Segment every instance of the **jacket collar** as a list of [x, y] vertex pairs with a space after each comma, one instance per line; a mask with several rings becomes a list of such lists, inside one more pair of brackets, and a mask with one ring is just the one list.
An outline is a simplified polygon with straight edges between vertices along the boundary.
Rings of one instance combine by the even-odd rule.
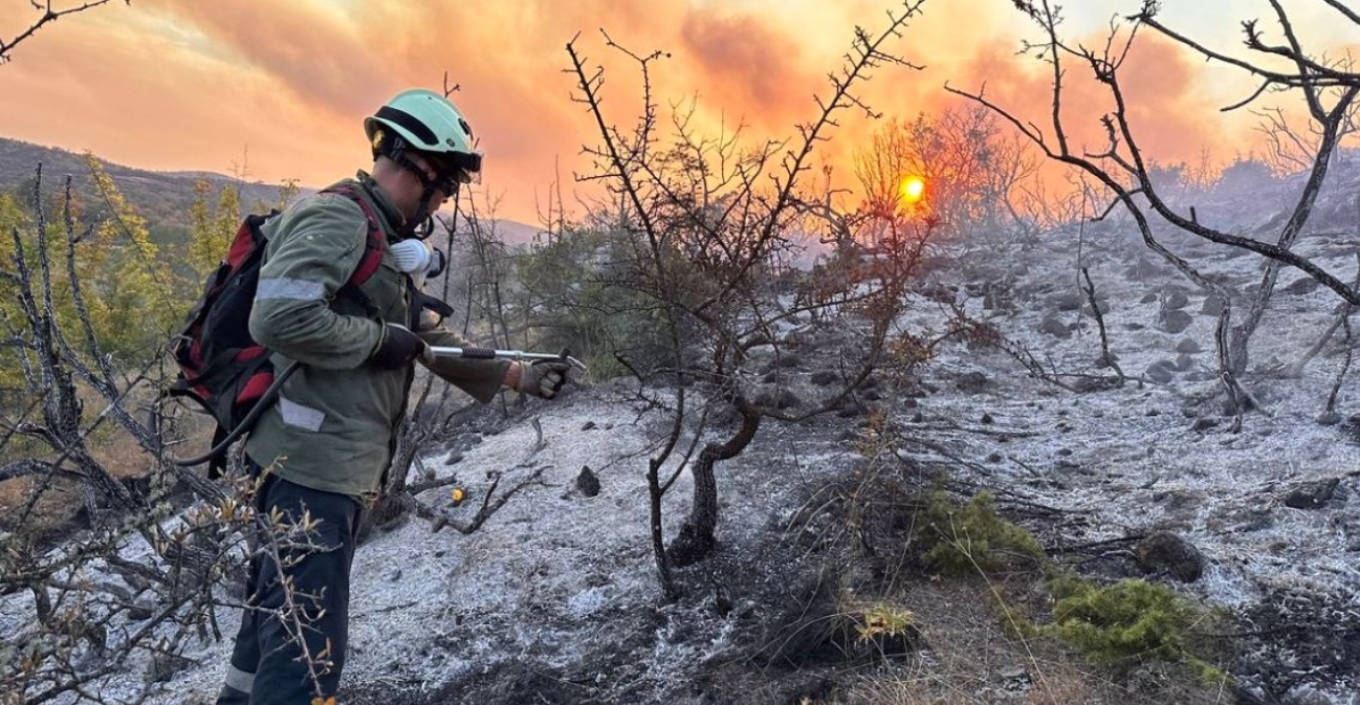
[[392, 202], [389, 196], [369, 174], [361, 170], [357, 174], [355, 178], [368, 198], [387, 225], [387, 233], [396, 234], [405, 223], [405, 218]]

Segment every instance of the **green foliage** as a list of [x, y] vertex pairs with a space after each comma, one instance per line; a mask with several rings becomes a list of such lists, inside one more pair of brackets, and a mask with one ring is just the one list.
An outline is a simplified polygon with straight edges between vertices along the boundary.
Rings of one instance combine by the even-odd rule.
[[579, 353], [597, 378], [605, 379], [627, 372], [614, 356], [619, 353], [636, 368], [644, 371], [657, 367], [666, 349], [664, 319], [656, 301], [634, 287], [623, 285], [629, 273], [624, 263], [630, 262], [630, 246], [623, 234], [597, 229], [570, 230], [547, 240], [536, 242], [519, 262], [518, 276], [528, 294], [530, 326], [542, 331], [538, 343], [546, 349], [568, 348]]
[[[87, 164], [97, 189], [107, 205], [107, 212], [93, 230], [94, 240], [76, 250], [77, 273], [97, 339], [106, 351], [125, 358], [141, 361], [149, 358], [182, 317], [187, 301], [166, 262], [152, 241], [146, 220], [133, 209], [96, 157], [88, 153]], [[63, 325], [76, 325], [73, 309]]]
[[1191, 652], [1191, 628], [1208, 616], [1204, 610], [1167, 587], [1140, 580], [1124, 580], [1109, 586], [1098, 586], [1071, 576], [1063, 576], [1050, 581], [1050, 590], [1056, 600], [1052, 621], [1047, 630], [1079, 650], [1094, 663], [1105, 665], [1124, 665], [1152, 659], [1184, 664], [1205, 682], [1221, 682], [1224, 676], [1222, 672]]
[[927, 546], [923, 558], [925, 563], [946, 576], [961, 576], [978, 573], [989, 574], [1016, 567], [1019, 563], [1036, 564], [1044, 559], [1043, 549], [1029, 532], [1001, 518], [996, 511], [994, 500], [990, 493], [980, 493], [961, 506], [953, 502], [944, 490], [935, 490], [927, 496], [923, 516], [916, 521], [916, 538]]
[[[9, 270], [13, 268], [12, 259], [15, 250], [12, 233], [16, 229], [21, 231], [28, 227], [26, 215], [16, 199], [11, 194], [0, 192], [0, 268]], [[15, 393], [24, 387], [24, 379], [14, 347], [0, 347], [0, 398], [0, 402], [7, 405], [15, 401]], [[0, 312], [12, 317], [17, 311], [15, 304], [17, 293], [15, 285], [7, 279], [0, 279]]]
[[206, 278], [218, 265], [230, 246], [242, 219], [239, 187], [232, 184], [225, 185], [220, 189], [215, 207], [209, 208], [209, 200], [212, 195], [213, 183], [205, 179], [197, 179], [194, 184], [194, 199], [190, 206], [190, 235], [187, 259], [193, 271], [193, 279], [200, 280]]

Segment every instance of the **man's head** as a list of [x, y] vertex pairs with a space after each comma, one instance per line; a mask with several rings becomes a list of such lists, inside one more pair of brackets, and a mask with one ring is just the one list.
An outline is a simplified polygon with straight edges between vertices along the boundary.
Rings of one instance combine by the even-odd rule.
[[[389, 160], [404, 173], [405, 179], [392, 179], [395, 183], [383, 184], [390, 189], [395, 185], [400, 193], [391, 193], [412, 227], [427, 219], [440, 203], [456, 195], [460, 184], [470, 182], [480, 173], [482, 154], [474, 149], [471, 129], [461, 112], [442, 94], [422, 89], [411, 89], [397, 95], [363, 123], [376, 161]], [[401, 181], [411, 179], [419, 186], [419, 192], [409, 194]], [[375, 165], [375, 177], [379, 177], [379, 168]]]

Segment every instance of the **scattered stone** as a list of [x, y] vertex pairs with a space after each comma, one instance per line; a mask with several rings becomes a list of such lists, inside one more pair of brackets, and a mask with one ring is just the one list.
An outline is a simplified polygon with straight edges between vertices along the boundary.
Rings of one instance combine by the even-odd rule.
[[840, 378], [835, 372], [825, 370], [814, 372], [810, 377], [811, 383], [820, 386], [827, 386], [836, 382]]
[[446, 465], [451, 465], [460, 462], [464, 459], [463, 453], [456, 451], [451, 451], [446, 457], [444, 461]]
[[147, 681], [153, 683], [168, 682], [177, 674], [195, 665], [193, 661], [182, 656], [158, 651], [153, 654], [147, 670]]
[[1056, 455], [1063, 456], [1071, 456], [1074, 452], [1069, 448], [1061, 448], [1056, 451]]
[[1206, 416], [1202, 416], [1195, 419], [1190, 430], [1197, 432], [1203, 432], [1219, 425], [1222, 422], [1216, 418]]
[[1049, 314], [1042, 321], [1038, 329], [1041, 332], [1063, 339], [1070, 338], [1071, 332], [1067, 326], [1060, 321], [1055, 314]]
[[601, 487], [598, 478], [588, 465], [583, 465], [582, 469], [575, 480], [576, 487], [585, 497], [594, 497], [599, 494]]
[[987, 456], [986, 459], [987, 462], [995, 463], [1000, 462], [1004, 459], [1001, 453], [994, 451]]
[[582, 427], [581, 431], [586, 431], [593, 430], [597, 428], [597, 426], [594, 421], [587, 421]]
[[1150, 292], [1143, 296], [1139, 303], [1145, 304], [1157, 302], [1159, 298], [1158, 294], [1154, 292]]
[[1095, 310], [1090, 306], [1089, 302], [1081, 308], [1086, 315], [1092, 315], [1097, 308], [1102, 315], [1110, 313], [1111, 307], [1107, 300], [1097, 299]]
[[1288, 285], [1279, 290], [1280, 292], [1287, 295], [1302, 295], [1310, 293], [1318, 289], [1320, 284], [1317, 280], [1309, 276], [1305, 276], [1292, 282]]
[[1194, 362], [1192, 356], [1187, 353], [1181, 353], [1177, 358], [1175, 362], [1175, 369], [1178, 371], [1186, 371], [1190, 370]]
[[1315, 509], [1320, 508], [1333, 498], [1340, 481], [1338, 477], [1324, 480], [1306, 482], [1298, 485], [1287, 493], [1284, 500], [1286, 506], [1297, 509]]
[[1222, 313], [1224, 306], [1223, 301], [1219, 298], [1215, 296], [1210, 296], [1205, 299], [1199, 313], [1203, 315], [1218, 316]]
[[1178, 334], [1184, 331], [1193, 321], [1193, 317], [1189, 314], [1180, 310], [1164, 310], [1159, 317], [1159, 327], [1166, 332], [1174, 334]]
[[1145, 416], [1153, 417], [1161, 415], [1161, 411], [1157, 409], [1150, 409], [1145, 412]]
[[1187, 337], [1181, 340], [1175, 348], [1176, 352], [1184, 354], [1192, 354], [1202, 352], [1202, 347], [1195, 339]]
[[155, 612], [155, 604], [147, 601], [139, 601], [128, 608], [126, 615], [129, 620], [135, 622], [144, 621], [151, 618]]
[[1084, 299], [1079, 293], [1068, 291], [1049, 296], [1045, 301], [1046, 304], [1060, 311], [1075, 311], [1082, 307]]
[[1182, 309], [1188, 305], [1189, 301], [1188, 297], [1185, 292], [1179, 289], [1172, 289], [1166, 293], [1161, 303], [1161, 308], [1166, 311]]
[[1166, 572], [1178, 580], [1189, 583], [1197, 580], [1202, 577], [1205, 561], [1199, 550], [1189, 542], [1171, 532], [1157, 531], [1143, 539], [1137, 546], [1135, 551], [1139, 565], [1145, 572]]
[[984, 412], [980, 419], [980, 423], [985, 424], [990, 424], [994, 423], [994, 419], [990, 413]]
[[1147, 368], [1145, 372], [1145, 376], [1152, 381], [1161, 384], [1169, 383], [1174, 379], [1176, 370], [1174, 362], [1166, 361], [1160, 361], [1154, 363]]
[[784, 409], [800, 405], [802, 403], [800, 398], [789, 390], [781, 388], [777, 390], [764, 392], [756, 397], [754, 401], [757, 405], [769, 408]]
[[966, 393], [977, 393], [983, 390], [988, 384], [988, 379], [985, 374], [979, 371], [971, 371], [959, 375], [955, 382], [956, 388]]
[[1340, 424], [1342, 418], [1340, 414], [1334, 411], [1326, 411], [1319, 415], [1316, 420], [1319, 425], [1326, 426], [1334, 426]]

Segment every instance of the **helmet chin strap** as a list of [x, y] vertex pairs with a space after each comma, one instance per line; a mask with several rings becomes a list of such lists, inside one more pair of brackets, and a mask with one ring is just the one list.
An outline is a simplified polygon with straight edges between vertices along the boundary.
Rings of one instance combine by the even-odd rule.
[[422, 192], [415, 212], [398, 228], [398, 232], [403, 238], [414, 237], [424, 240], [433, 230], [433, 214], [429, 207], [429, 201], [438, 187], [435, 181], [429, 178], [421, 167], [407, 156], [404, 149], [395, 150], [391, 156], [398, 165], [413, 173], [422, 185]]

